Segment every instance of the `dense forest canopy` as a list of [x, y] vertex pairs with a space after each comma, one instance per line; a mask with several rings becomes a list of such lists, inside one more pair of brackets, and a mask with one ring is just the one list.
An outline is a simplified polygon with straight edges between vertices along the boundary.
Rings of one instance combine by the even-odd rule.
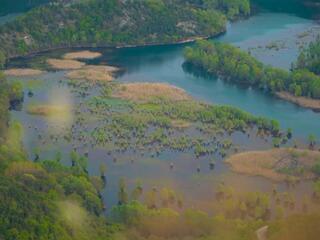
[[307, 69], [312, 72], [318, 75], [320, 75], [320, 36], [318, 36], [318, 37], [315, 41], [310, 43], [300, 54], [296, 63], [294, 67], [297, 69]]
[[87, 46], [116, 46], [172, 43], [186, 40], [197, 37], [209, 37], [225, 31], [227, 18], [234, 19], [251, 14], [249, 0], [215, 0], [199, 1], [191, 0], [187, 1], [177, 0], [133, 0], [129, 1], [115, 0], [96, 0], [92, 1], [73, 1], [67, 4], [63, 0], [36, 8], [18, 18], [14, 21], [0, 28], [0, 66], [3, 62], [4, 56], [9, 57], [22, 55], [42, 50], [60, 47]]

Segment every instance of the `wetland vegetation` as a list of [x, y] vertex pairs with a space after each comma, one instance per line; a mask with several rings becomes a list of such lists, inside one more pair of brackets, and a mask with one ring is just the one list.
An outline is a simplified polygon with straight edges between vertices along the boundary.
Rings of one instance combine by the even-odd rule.
[[245, 152], [234, 155], [225, 161], [230, 164], [233, 170], [243, 173], [253, 175], [258, 175], [266, 177], [276, 181], [299, 181], [307, 179], [316, 179], [319, 175], [319, 165], [320, 155], [318, 151], [314, 151], [305, 149], [281, 148], [283, 149], [274, 149], [266, 151], [261, 151]]
[[[238, 239], [255, 239], [255, 231], [266, 224], [271, 225], [268, 234], [276, 239], [281, 239], [282, 232], [276, 228], [277, 224], [284, 224], [288, 221], [299, 221], [301, 217], [304, 223], [309, 222], [308, 208], [317, 209], [317, 199], [308, 195], [302, 203], [291, 194], [270, 189], [270, 193], [254, 192], [238, 192], [231, 187], [221, 183], [212, 197], [212, 203], [207, 212], [190, 209], [179, 192], [169, 188], [146, 188], [140, 181], [132, 188], [128, 188], [125, 178], [120, 179], [118, 190], [118, 205], [111, 208], [107, 224], [100, 216], [103, 206], [99, 197], [103, 188], [108, 182], [108, 171], [105, 165], [100, 166], [100, 177], [91, 177], [85, 183], [89, 153], [85, 151], [82, 157], [75, 152], [89, 147], [106, 149], [108, 155], [114, 156], [118, 153], [139, 151], [141, 157], [149, 154], [151, 159], [157, 158], [163, 151], [185, 152], [199, 158], [207, 155], [216, 160], [216, 154], [222, 157], [238, 151], [229, 134], [240, 132], [245, 135], [258, 131], [262, 138], [274, 137], [283, 139], [292, 134], [291, 131], [281, 132], [277, 121], [256, 117], [233, 107], [214, 105], [195, 100], [181, 89], [166, 84], [154, 83], [135, 83], [125, 84], [114, 82], [98, 82], [89, 84], [86, 80], [69, 80], [65, 78], [65, 82], [81, 100], [78, 106], [74, 108], [75, 120], [70, 130], [64, 132], [63, 138], [74, 146], [69, 159], [71, 167], [63, 167], [60, 162], [62, 157], [58, 154], [51, 160], [46, 160], [36, 152], [33, 165], [21, 169], [12, 162], [8, 171], [19, 175], [20, 171], [26, 171], [38, 180], [36, 169], [55, 175], [57, 187], [65, 189], [53, 199], [51, 204], [61, 210], [61, 214], [52, 216], [49, 221], [65, 223], [63, 226], [53, 225], [48, 231], [55, 233], [55, 228], [59, 229], [59, 238], [74, 239], [87, 239], [87, 236], [113, 239], [126, 238], [148, 239], [155, 237], [162, 239], [186, 238], [199, 239], [203, 236], [219, 239], [223, 236]], [[168, 169], [176, 169], [174, 161], [168, 165]], [[64, 227], [73, 232], [72, 237], [65, 233]], [[96, 88], [100, 89], [97, 95], [89, 94]], [[83, 227], [84, 222], [91, 224], [80, 231], [78, 227]], [[57, 142], [58, 135], [50, 137], [53, 142]], [[209, 211], [216, 212], [214, 216], [209, 215]], [[88, 196], [90, 192], [99, 198]], [[46, 236], [47, 232], [43, 230], [40, 234]], [[216, 162], [214, 160], [209, 163], [214, 166]], [[312, 208], [306, 203], [312, 201]], [[114, 162], [118, 161], [117, 157], [113, 157]], [[298, 230], [303, 231], [303, 224]]]
[[[193, 100], [182, 90], [165, 84], [140, 83], [124, 84], [118, 84], [114, 84], [105, 86], [101, 94], [88, 101], [87, 109], [82, 109], [81, 113], [78, 118], [81, 125], [85, 124], [86, 118], [82, 113], [89, 112], [92, 118], [95, 114], [97, 119], [102, 119], [101, 123], [96, 125], [91, 135], [95, 144], [111, 147], [111, 149], [123, 151], [128, 150], [135, 150], [139, 149], [154, 156], [166, 149], [170, 149], [178, 151], [193, 151], [196, 157], [217, 152], [224, 156], [224, 151], [231, 149], [232, 143], [227, 143], [224, 138], [225, 132], [230, 134], [236, 131], [245, 133], [253, 128], [258, 129], [266, 135], [276, 136], [281, 135], [278, 123], [276, 121], [255, 117], [247, 113], [235, 108], [223, 106], [215, 106]], [[177, 127], [177, 123], [188, 123], [187, 127], [183, 128]], [[76, 136], [77, 138], [88, 138], [85, 136]]]
[[[217, 34], [226, 31], [226, 20], [235, 21], [249, 16], [251, 9], [248, 0], [163, 0], [159, 1], [149, 0], [138, 1], [106, 0], [78, 1], [70, 0], [38, 1], [27, 1], [27, 8], [41, 5], [0, 28], [0, 68], [6, 68], [0, 75], [0, 239], [17, 240], [86, 240], [90, 239], [139, 240], [221, 240], [317, 240], [320, 235], [318, 224], [320, 220], [320, 153], [318, 149], [317, 132], [312, 132], [306, 141], [297, 133], [295, 128], [283, 128], [277, 120], [242, 110], [236, 104], [222, 105], [198, 96], [186, 86], [190, 80], [199, 85], [213, 79], [183, 77], [181, 83], [172, 81], [177, 75], [170, 75], [177, 66], [182, 73], [182, 46], [169, 46], [129, 49], [69, 49], [37, 54], [33, 57], [12, 59], [7, 58], [53, 48], [83, 46], [118, 46], [174, 43]], [[247, 53], [231, 45], [200, 41], [185, 50], [185, 56], [188, 62], [213, 76], [217, 75], [228, 82], [245, 84], [268, 92], [319, 101], [317, 62], [317, 40], [304, 49], [289, 71], [268, 66], [252, 57], [256, 49], [250, 46]], [[273, 41], [266, 44], [266, 51], [282, 51], [286, 46], [285, 42]], [[250, 95], [255, 89], [238, 90]], [[223, 92], [226, 98], [234, 97]], [[141, 74], [142, 64], [146, 70]]]

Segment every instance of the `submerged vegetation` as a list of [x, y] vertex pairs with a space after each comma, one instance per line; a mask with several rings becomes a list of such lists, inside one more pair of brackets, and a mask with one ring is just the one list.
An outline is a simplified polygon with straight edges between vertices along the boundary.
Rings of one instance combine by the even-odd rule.
[[[154, 83], [140, 83], [120, 84], [114, 83], [105, 85], [102, 89], [101, 94], [90, 99], [86, 105], [82, 105], [81, 109], [78, 113], [76, 122], [71, 132], [71, 136], [75, 143], [81, 139], [76, 148], [81, 148], [82, 144], [105, 147], [110, 152], [119, 151], [123, 152], [132, 150], [150, 154], [152, 158], [166, 150], [189, 152], [194, 153], [196, 157], [215, 154], [225, 156], [225, 152], [233, 148], [233, 144], [227, 138], [225, 132], [229, 134], [236, 132], [249, 132], [253, 129], [258, 129], [267, 136], [281, 136], [279, 125], [276, 121], [253, 116], [236, 108], [224, 106], [216, 106], [193, 100], [181, 89], [164, 84]], [[90, 129], [91, 118], [99, 119], [91, 133], [79, 130], [80, 129]], [[86, 113], [90, 113], [89, 119]]]
[[0, 220], [1, 224], [0, 229], [0, 238], [5, 239], [84, 239], [94, 238], [97, 239], [108, 238], [111, 230], [104, 219], [99, 217], [102, 213], [103, 209], [103, 205], [98, 194], [98, 190], [93, 185], [90, 178], [85, 170], [86, 166], [81, 165], [80, 157], [76, 155], [75, 160], [75, 164], [71, 167], [64, 166], [57, 160], [42, 160], [41, 162], [35, 163], [28, 161], [25, 153], [21, 144], [22, 127], [18, 122], [9, 121], [9, 111], [10, 101], [18, 94], [8, 95], [11, 85], [7, 83], [5, 77], [1, 75], [0, 82], [1, 86], [0, 91], [1, 98], [0, 106], [1, 112], [0, 119], [1, 123], [0, 160], [0, 207], [1, 211]]
[[[189, 207], [181, 193], [168, 187], [146, 187], [139, 181], [135, 186], [129, 187], [125, 178], [120, 178], [117, 195], [118, 204], [111, 206], [102, 204], [103, 189], [108, 189], [108, 168], [103, 162], [99, 168], [99, 176], [89, 176], [87, 163], [90, 155], [89, 149], [104, 149], [115, 163], [121, 153], [138, 153], [141, 158], [145, 155], [154, 159], [166, 151], [186, 153], [193, 156], [197, 161], [203, 157], [210, 157], [210, 170], [214, 169], [216, 161], [238, 151], [232, 140], [232, 134], [239, 133], [250, 139], [252, 134], [267, 141], [273, 136], [273, 143], [278, 146], [292, 137], [292, 130], [283, 133], [277, 121], [255, 116], [233, 107], [214, 105], [194, 100], [182, 89], [167, 84], [153, 83], [120, 83], [104, 81], [89, 81], [84, 78], [74, 78], [61, 80], [59, 84], [68, 86], [78, 98], [77, 105], [65, 110], [74, 114], [74, 121], [70, 129], [65, 129], [63, 134], [45, 136], [45, 133], [39, 132], [39, 139], [55, 144], [59, 141], [70, 144], [73, 150], [62, 164], [61, 153], [57, 152], [54, 156], [45, 157], [37, 151], [33, 152], [34, 161], [28, 161], [20, 142], [20, 125], [12, 122], [8, 128], [9, 118], [7, 114], [4, 136], [8, 136], [0, 146], [0, 186], [1, 194], [0, 209], [5, 209], [0, 216], [0, 238], [9, 239], [81, 239], [146, 239], [230, 239], [241, 240], [256, 239], [257, 230], [268, 225], [268, 236], [275, 240], [282, 240], [289, 223], [296, 224], [295, 234], [303, 234], [311, 239], [317, 234], [317, 228], [305, 234], [304, 228], [319, 218], [320, 183], [314, 183], [312, 196], [306, 196], [302, 202], [291, 192], [284, 192], [274, 188], [267, 192], [240, 192], [222, 182], [216, 190], [209, 207], [204, 211]], [[318, 153], [312, 152], [315, 156], [307, 169], [299, 168], [301, 163], [306, 164], [310, 158], [298, 150], [292, 150], [291, 154], [293, 161], [279, 162], [277, 173], [295, 177], [309, 173], [316, 177], [319, 173], [319, 165]], [[35, 80], [7, 83], [4, 76], [2, 84], [12, 90], [3, 93], [13, 93], [7, 96], [4, 113], [8, 114], [9, 100], [22, 95], [22, 88], [40, 84]], [[42, 104], [29, 105], [26, 111], [32, 114], [49, 116], [53, 114], [62, 115], [61, 108]], [[314, 136], [310, 136], [310, 148], [315, 146], [316, 140]], [[174, 161], [168, 167], [168, 171], [174, 171]], [[289, 240], [295, 237], [289, 233]], [[201, 168], [194, 169], [200, 174]], [[109, 214], [105, 215], [106, 208]]]
[[297, 97], [303, 96], [316, 99], [320, 99], [320, 77], [305, 69], [294, 70], [290, 72], [277, 68], [266, 66], [247, 53], [233, 46], [223, 43], [215, 43], [207, 41], [199, 41], [195, 47], [188, 47], [185, 51], [185, 55], [186, 63], [196, 68], [199, 68], [212, 75], [222, 77], [224, 80], [236, 83], [252, 86], [269, 91], [273, 93], [284, 91], [289, 93]]

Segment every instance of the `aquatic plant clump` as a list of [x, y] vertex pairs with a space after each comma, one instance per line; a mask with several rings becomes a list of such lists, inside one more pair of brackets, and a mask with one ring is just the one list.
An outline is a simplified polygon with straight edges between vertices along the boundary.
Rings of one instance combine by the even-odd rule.
[[113, 74], [119, 70], [118, 68], [110, 66], [101, 66], [89, 65], [80, 69], [71, 71], [66, 74], [69, 79], [82, 79], [94, 82], [101, 81], [111, 81], [114, 79]]
[[79, 69], [86, 65], [85, 64], [85, 63], [79, 61], [73, 60], [55, 59], [48, 59], [47, 61], [48, 65], [54, 69], [65, 70], [75, 69]]
[[172, 101], [181, 101], [190, 99], [190, 98], [185, 91], [177, 87], [171, 86], [167, 84], [159, 83], [130, 83], [126, 84], [121, 84], [118, 88], [113, 91], [113, 97], [118, 98], [129, 100], [137, 102], [147, 102], [151, 100], [162, 99]]

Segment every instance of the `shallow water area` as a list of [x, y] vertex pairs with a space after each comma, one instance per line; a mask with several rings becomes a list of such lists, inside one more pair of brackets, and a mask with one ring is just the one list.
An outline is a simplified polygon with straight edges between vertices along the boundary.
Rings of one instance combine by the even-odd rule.
[[[53, 158], [57, 151], [61, 151], [64, 163], [71, 165], [68, 160], [70, 152], [75, 148], [82, 154], [88, 153], [89, 163], [88, 169], [90, 174], [99, 174], [99, 165], [105, 162], [107, 166], [107, 185], [103, 193], [104, 200], [108, 209], [117, 202], [118, 180], [122, 177], [126, 177], [130, 190], [134, 186], [135, 182], [140, 179], [145, 189], [167, 187], [171, 187], [178, 193], [184, 196], [186, 204], [205, 209], [210, 208], [210, 202], [219, 183], [223, 182], [239, 190], [246, 191], [271, 191], [273, 182], [261, 177], [252, 177], [231, 172], [218, 154], [197, 158], [188, 151], [163, 150], [158, 156], [146, 148], [143, 152], [130, 150], [122, 152], [114, 151], [110, 154], [105, 148], [93, 146], [89, 140], [84, 147], [82, 141], [70, 143], [63, 137], [74, 123], [75, 119], [62, 123], [46, 117], [27, 114], [27, 108], [29, 104], [38, 103], [52, 103], [52, 97], [62, 101], [70, 106], [70, 112], [74, 115], [81, 103], [98, 93], [100, 89], [95, 89], [89, 93], [89, 96], [81, 97], [68, 86], [64, 71], [52, 71], [45, 74], [30, 78], [19, 78], [22, 81], [38, 80], [43, 83], [36, 86], [26, 86], [24, 105], [22, 111], [12, 111], [13, 118], [21, 121], [25, 129], [23, 141], [25, 147], [32, 159], [38, 149], [45, 149], [39, 153], [42, 158]], [[301, 108], [257, 90], [225, 83], [218, 79], [207, 78], [190, 74], [182, 69], [183, 59], [183, 49], [185, 45], [178, 46], [158, 46], [121, 49], [94, 49], [102, 53], [102, 57], [92, 60], [85, 60], [89, 64], [103, 64], [116, 66], [125, 70], [115, 80], [119, 82], [165, 82], [182, 88], [195, 98], [210, 103], [235, 106], [254, 114], [279, 120], [283, 128], [292, 128], [295, 138], [304, 139], [308, 134], [313, 133], [320, 137], [320, 115], [310, 110]], [[297, 56], [302, 42], [306, 43], [313, 39], [320, 29], [314, 21], [287, 14], [264, 12], [249, 19], [230, 24], [226, 34], [214, 40], [232, 43], [244, 49], [250, 50], [253, 55], [265, 63], [288, 69]], [[240, 151], [258, 149], [266, 149], [272, 146], [271, 140], [266, 141], [255, 136], [254, 129], [249, 139], [246, 134], [238, 132], [226, 137], [232, 139], [235, 145], [241, 145]], [[35, 66], [46, 67], [43, 63], [46, 58], [61, 56], [65, 53], [74, 50], [66, 49], [36, 55], [31, 58], [22, 58], [11, 61], [8, 66]], [[311, 182], [305, 182], [300, 184], [291, 191], [300, 196], [311, 191]], [[213, 157], [217, 159], [214, 170], [210, 170], [210, 161]], [[90, 127], [83, 129], [76, 127], [75, 132], [87, 131]], [[285, 184], [279, 184], [279, 189], [287, 190]], [[28, 87], [33, 91], [33, 97], [28, 96]], [[270, 48], [272, 42], [276, 42], [277, 47]], [[93, 118], [91, 128], [96, 126]], [[173, 169], [169, 167], [173, 162]], [[17, 78], [8, 78], [12, 81]], [[308, 31], [308, 35], [303, 34]]]

